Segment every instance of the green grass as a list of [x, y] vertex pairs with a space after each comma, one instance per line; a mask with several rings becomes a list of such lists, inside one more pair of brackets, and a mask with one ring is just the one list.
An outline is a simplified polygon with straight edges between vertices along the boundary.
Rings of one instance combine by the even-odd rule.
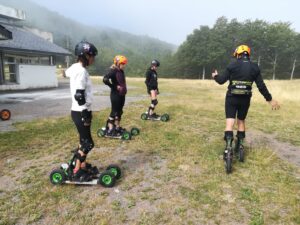
[[[87, 187], [70, 185], [54, 186], [49, 182], [49, 172], [63, 162], [67, 162], [71, 156], [70, 150], [76, 147], [78, 140], [77, 133], [70, 118], [36, 120], [32, 122], [16, 124], [18, 131], [14, 132], [1, 133], [0, 160], [0, 224], [130, 224], [300, 224], [300, 172], [298, 168], [278, 158], [267, 145], [246, 146], [246, 158], [245, 163], [234, 162], [232, 175], [226, 175], [222, 159], [224, 120], [224, 98], [226, 87], [218, 85], [211, 81], [171, 80], [160, 79], [160, 95], [158, 100], [157, 113], [170, 113], [171, 120], [166, 123], [140, 120], [140, 114], [147, 109], [149, 102], [147, 97], [141, 101], [132, 103], [125, 107], [122, 122], [124, 127], [138, 127], [142, 133], [128, 142], [100, 138], [96, 137], [96, 131], [105, 124], [109, 109], [94, 113], [92, 130], [96, 148], [88, 156], [89, 161], [103, 168], [111, 163], [117, 163], [121, 165], [124, 175], [114, 188], [108, 189], [98, 186]], [[283, 105], [280, 111], [272, 111], [256, 89], [247, 120], [247, 128], [255, 132], [256, 130], [273, 135], [276, 139], [299, 146], [300, 114], [296, 112], [300, 106], [299, 100], [293, 96], [300, 96], [300, 81], [288, 82], [267, 82], [267, 84], [275, 98]], [[145, 88], [143, 79], [128, 79], [128, 84], [136, 88], [129, 90], [129, 96], [145, 96]]]

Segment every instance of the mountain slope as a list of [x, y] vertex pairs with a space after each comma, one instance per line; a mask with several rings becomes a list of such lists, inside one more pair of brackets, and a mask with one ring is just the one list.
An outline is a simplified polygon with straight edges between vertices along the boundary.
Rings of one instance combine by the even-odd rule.
[[20, 22], [20, 24], [51, 32], [53, 33], [55, 43], [73, 52], [75, 44], [84, 39], [94, 43], [99, 50], [101, 57], [97, 57], [95, 65], [92, 69], [93, 72], [103, 74], [105, 72], [112, 62], [112, 58], [117, 54], [125, 54], [128, 58], [129, 62], [127, 70], [127, 74], [137, 76], [143, 76], [145, 70], [152, 58], [164, 59], [171, 55], [175, 50], [176, 46], [156, 39], [145, 36], [140, 36], [121, 31], [115, 29], [100, 27], [95, 27], [87, 26], [49, 10], [28, 0], [0, 0], [0, 4], [23, 10], [26, 12], [26, 21]]

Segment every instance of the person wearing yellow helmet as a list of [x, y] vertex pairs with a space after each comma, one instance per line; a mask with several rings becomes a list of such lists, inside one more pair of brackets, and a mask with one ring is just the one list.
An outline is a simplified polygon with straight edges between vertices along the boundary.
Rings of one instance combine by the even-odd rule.
[[245, 134], [245, 121], [248, 111], [252, 94], [252, 86], [253, 82], [255, 82], [260, 92], [271, 106], [271, 108], [275, 110], [280, 108], [278, 102], [273, 99], [266, 86], [264, 82], [259, 68], [257, 64], [250, 61], [251, 50], [249, 46], [245, 45], [241, 45], [236, 48], [233, 55], [236, 59], [236, 60], [228, 65], [224, 73], [219, 75], [216, 69], [212, 74], [213, 79], [219, 84], [223, 84], [229, 80], [229, 83], [225, 101], [226, 126], [225, 130], [224, 139], [226, 142], [226, 149], [231, 148], [233, 140], [233, 126], [237, 117], [237, 122], [238, 128], [236, 138], [237, 136], [237, 142], [235, 147], [236, 153], [240, 148], [246, 135]]
[[111, 103], [111, 112], [107, 121], [107, 125], [108, 129], [107, 134], [109, 136], [120, 136], [124, 129], [120, 125], [121, 118], [123, 113], [123, 109], [125, 102], [125, 96], [127, 92], [126, 78], [124, 70], [126, 65], [128, 61], [126, 57], [122, 55], [116, 55], [113, 60], [113, 64], [110, 68], [110, 71], [104, 76], [103, 80], [104, 84], [108, 85], [111, 89], [110, 97]]

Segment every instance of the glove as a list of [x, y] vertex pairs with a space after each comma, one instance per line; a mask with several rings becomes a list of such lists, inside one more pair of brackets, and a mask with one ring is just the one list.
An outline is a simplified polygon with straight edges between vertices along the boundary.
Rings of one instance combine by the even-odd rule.
[[92, 116], [92, 112], [87, 110], [86, 108], [85, 110], [84, 110], [81, 112], [82, 120], [84, 124], [84, 126], [90, 126], [91, 124]]

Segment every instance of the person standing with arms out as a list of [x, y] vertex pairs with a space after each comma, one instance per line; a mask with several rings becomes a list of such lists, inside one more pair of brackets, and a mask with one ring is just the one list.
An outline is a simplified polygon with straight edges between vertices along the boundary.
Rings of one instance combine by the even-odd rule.
[[146, 78], [145, 83], [147, 87], [147, 93], [149, 94], [151, 101], [151, 103], [148, 109], [148, 117], [151, 118], [157, 118], [158, 116], [154, 111], [155, 108], [158, 103], [157, 96], [159, 93], [158, 86], [157, 69], [160, 65], [160, 63], [158, 60], [154, 59], [153, 61], [152, 59], [151, 65], [146, 72]]
[[70, 88], [72, 99], [71, 116], [79, 134], [79, 146], [75, 154], [75, 161], [76, 163], [73, 171], [74, 175], [74, 180], [79, 181], [86, 181], [90, 180], [90, 174], [88, 169], [91, 168], [91, 165], [86, 163], [86, 159], [87, 155], [94, 147], [94, 143], [91, 134], [92, 110], [92, 100], [93, 96], [92, 91], [92, 83], [88, 72], [87, 67], [93, 64], [98, 51], [94, 45], [86, 41], [82, 41], [76, 45], [75, 50], [75, 54], [77, 57], [77, 63], [75, 63], [70, 67], [66, 71], [66, 76], [70, 78]]
[[103, 80], [104, 84], [108, 85], [111, 89], [110, 97], [111, 103], [111, 112], [107, 121], [107, 125], [108, 129], [107, 134], [109, 136], [120, 136], [124, 130], [120, 125], [121, 118], [123, 113], [123, 109], [125, 102], [125, 98], [127, 91], [126, 79], [124, 71], [126, 65], [128, 61], [126, 57], [122, 55], [116, 55], [113, 60], [113, 64], [110, 68], [109, 73], [104, 76]]
[[264, 82], [258, 65], [250, 61], [251, 49], [246, 45], [241, 45], [236, 48], [234, 53], [234, 57], [236, 57], [236, 61], [229, 64], [223, 74], [219, 75], [216, 69], [212, 74], [212, 76], [217, 83], [222, 84], [229, 80], [229, 83], [225, 101], [226, 126], [225, 130], [224, 139], [226, 142], [226, 148], [232, 146], [233, 136], [233, 128], [235, 121], [236, 116], [237, 120], [238, 129], [236, 137], [237, 137], [237, 144], [235, 147], [236, 152], [242, 144], [243, 146], [243, 140], [245, 137], [245, 121], [248, 111], [252, 94], [252, 86], [253, 82], [255, 82], [260, 92], [271, 106], [275, 110], [279, 109], [280, 107], [277, 101], [274, 100], [268, 90]]

